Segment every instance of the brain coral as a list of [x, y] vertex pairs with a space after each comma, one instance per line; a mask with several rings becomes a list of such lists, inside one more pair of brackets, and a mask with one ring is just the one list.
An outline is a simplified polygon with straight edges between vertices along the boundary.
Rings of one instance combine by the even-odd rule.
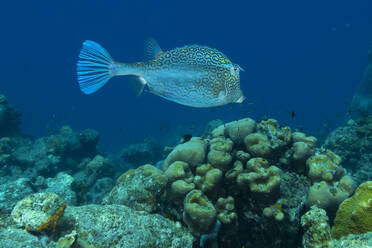
[[372, 181], [368, 181], [360, 185], [357, 189], [355, 193], [352, 197], [345, 200], [340, 206], [336, 214], [336, 217], [334, 221], [334, 225], [332, 227], [332, 236], [335, 238], [339, 238], [346, 235], [351, 234], [359, 234], [368, 232], [372, 232]]

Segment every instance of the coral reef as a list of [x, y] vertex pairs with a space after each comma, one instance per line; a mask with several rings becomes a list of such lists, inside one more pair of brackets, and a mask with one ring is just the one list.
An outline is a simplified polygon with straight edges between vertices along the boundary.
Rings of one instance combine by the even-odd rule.
[[[354, 170], [352, 176], [344, 167], [348, 162], [367, 163], [372, 160], [372, 155], [368, 152], [372, 118], [348, 122], [347, 126], [332, 133], [323, 147], [317, 147], [317, 138], [298, 131], [293, 132], [288, 126], [281, 126], [275, 119], [256, 120], [245, 118], [224, 124], [220, 121], [209, 123], [203, 136], [185, 140], [174, 147], [163, 148], [152, 140], [126, 147], [116, 155], [108, 155], [97, 149], [98, 133], [90, 129], [76, 132], [67, 126], [62, 127], [59, 133], [34, 140], [19, 133], [17, 121], [12, 124], [17, 131], [5, 133], [0, 139], [0, 237], [6, 237], [12, 245], [3, 247], [147, 247], [199, 247], [210, 248], [243, 247], [305, 247], [341, 247], [341, 241], [350, 245], [354, 242], [362, 246], [369, 234], [345, 237], [349, 233], [358, 234], [370, 231], [368, 211], [370, 195], [369, 188], [363, 183], [350, 199], [357, 184], [371, 172], [366, 168], [364, 177], [360, 170]], [[332, 219], [336, 215], [332, 229], [333, 238], [342, 238], [338, 240], [331, 240], [327, 214]], [[355, 143], [349, 154], [344, 145]], [[13, 109], [8, 103], [2, 104], [5, 108]], [[362, 144], [361, 137], [366, 137]], [[353, 176], [358, 176], [356, 183]], [[0, 239], [1, 248], [4, 241]]]
[[330, 133], [325, 141], [324, 146], [325, 147], [330, 149], [342, 157], [344, 167], [351, 171], [358, 184], [372, 179], [372, 170], [370, 165], [372, 162], [372, 157], [371, 153], [372, 149], [372, 115], [362, 116], [364, 115], [358, 117], [355, 121], [351, 119], [344, 125], [339, 127]]

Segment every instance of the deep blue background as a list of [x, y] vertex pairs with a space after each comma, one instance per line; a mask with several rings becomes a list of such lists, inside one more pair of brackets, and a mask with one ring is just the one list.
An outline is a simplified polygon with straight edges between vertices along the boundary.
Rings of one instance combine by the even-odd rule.
[[[93, 128], [99, 131], [104, 145], [109, 149], [116, 150], [128, 143], [139, 142], [149, 134], [166, 139], [178, 124], [186, 130], [193, 125], [200, 126], [206, 121], [219, 118], [226, 121], [251, 116], [258, 119], [268, 115], [294, 127], [302, 127], [310, 133], [328, 130], [337, 125], [345, 111], [367, 65], [367, 51], [372, 42], [372, 4], [370, 0], [351, 1], [347, 0], [281, 1], [274, 0], [252, 1], [163, 1], [79, 1], [75, 0], [55, 1], [2, 1], [0, 12], [1, 37], [0, 92], [6, 95], [12, 104], [23, 112], [23, 128], [27, 133], [37, 136], [44, 135], [64, 124], [70, 124], [74, 129]], [[103, 45], [116, 60], [124, 62], [139, 61], [143, 59], [143, 41], [150, 36], [155, 37], [164, 50], [188, 44], [201, 44], [217, 48], [246, 70], [241, 76], [242, 89], [251, 104], [235, 105], [212, 109], [197, 109], [181, 106], [145, 92], [140, 98], [134, 95], [127, 80], [115, 78], [96, 94], [88, 96], [81, 93], [76, 81], [75, 66], [81, 43], [87, 39], [95, 40]], [[292, 121], [288, 113], [292, 109], [296, 111], [296, 117]]]

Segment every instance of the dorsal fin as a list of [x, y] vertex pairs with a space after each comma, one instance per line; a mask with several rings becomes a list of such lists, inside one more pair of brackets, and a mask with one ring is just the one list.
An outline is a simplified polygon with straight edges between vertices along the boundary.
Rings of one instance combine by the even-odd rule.
[[147, 39], [145, 43], [145, 53], [146, 59], [151, 60], [155, 59], [162, 55], [164, 53], [162, 49], [160, 47], [156, 40], [150, 37], [150, 38]]

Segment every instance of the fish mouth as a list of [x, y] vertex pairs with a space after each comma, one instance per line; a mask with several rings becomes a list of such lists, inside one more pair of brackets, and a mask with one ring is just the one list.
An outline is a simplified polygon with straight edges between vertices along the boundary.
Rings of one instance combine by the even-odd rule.
[[236, 100], [236, 103], [241, 103], [246, 99], [245, 96], [240, 96], [242, 97], [238, 97], [240, 98]]

